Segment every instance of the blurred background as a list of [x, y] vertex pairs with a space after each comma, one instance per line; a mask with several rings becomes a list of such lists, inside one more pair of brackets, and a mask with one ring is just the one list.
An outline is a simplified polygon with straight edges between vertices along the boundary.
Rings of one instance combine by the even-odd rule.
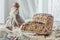
[[0, 23], [4, 23], [8, 16], [9, 16], [9, 12], [12, 10], [10, 10], [12, 6], [12, 5], [14, 2], [18, 2], [20, 6], [19, 11], [19, 15], [25, 20], [31, 20], [31, 19], [34, 14], [41, 13], [45, 13], [52, 14], [54, 17], [54, 21], [60, 21], [60, 0], [0, 0]]

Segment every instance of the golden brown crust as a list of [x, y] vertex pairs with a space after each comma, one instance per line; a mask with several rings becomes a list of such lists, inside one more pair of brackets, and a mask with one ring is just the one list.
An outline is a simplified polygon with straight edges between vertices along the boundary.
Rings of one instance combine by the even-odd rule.
[[49, 14], [46, 14], [43, 13], [39, 14], [35, 14], [33, 17], [33, 21], [36, 22], [40, 22], [44, 23], [48, 26], [53, 26], [53, 16]]
[[51, 33], [51, 29], [49, 30], [44, 23], [33, 22], [29, 22], [24, 24], [23, 23], [21, 30], [30, 32], [40, 34], [47, 35], [45, 34], [50, 34]]
[[[49, 14], [44, 14], [44, 13], [36, 14], [33, 16], [33, 21], [35, 21], [35, 22], [43, 22], [43, 23], [46, 23], [47, 22], [47, 20], [49, 21], [49, 20], [53, 20], [53, 16]], [[48, 20], [48, 19], [50, 19]]]

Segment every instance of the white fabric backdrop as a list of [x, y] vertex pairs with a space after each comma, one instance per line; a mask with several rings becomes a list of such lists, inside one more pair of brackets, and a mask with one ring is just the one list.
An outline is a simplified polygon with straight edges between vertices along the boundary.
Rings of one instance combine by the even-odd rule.
[[48, 3], [48, 13], [52, 14], [54, 17], [54, 21], [60, 21], [60, 0], [49, 0]]
[[0, 23], [4, 23], [4, 0], [0, 0]]
[[25, 19], [30, 19], [35, 12], [36, 14], [37, 2], [38, 4], [37, 0], [19, 0], [20, 6], [20, 15]]
[[60, 0], [19, 0], [20, 6], [21, 4], [20, 11], [20, 15], [22, 15], [24, 19], [28, 19], [32, 17], [32, 15], [36, 13], [36, 12], [39, 13], [48, 13], [53, 15], [54, 17], [54, 21], [60, 21]]

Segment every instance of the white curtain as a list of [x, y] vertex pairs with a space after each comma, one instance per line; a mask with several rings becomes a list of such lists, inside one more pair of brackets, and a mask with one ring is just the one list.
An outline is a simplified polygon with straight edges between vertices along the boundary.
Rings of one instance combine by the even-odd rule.
[[54, 17], [54, 21], [60, 21], [60, 0], [49, 0], [48, 3], [48, 7], [49, 5], [48, 9], [49, 11], [48, 12], [52, 14]]
[[24, 19], [28, 19], [32, 18], [33, 15], [37, 13], [48, 13], [48, 0], [19, 0], [20, 6], [20, 15], [23, 16]]
[[53, 16], [54, 16], [56, 21], [60, 21], [60, 0], [53, 0], [52, 6], [52, 10]]
[[31, 19], [33, 14], [36, 13], [37, 3], [38, 3], [37, 0], [19, 0], [20, 6], [20, 16], [21, 16], [25, 19]]
[[0, 0], [0, 23], [4, 23], [4, 2], [5, 4], [4, 0]]
[[53, 15], [54, 17], [54, 21], [60, 21], [60, 0], [19, 0], [20, 6], [20, 15], [23, 16], [24, 19], [28, 19], [32, 18], [32, 14], [33, 15], [36, 13], [48, 13]]

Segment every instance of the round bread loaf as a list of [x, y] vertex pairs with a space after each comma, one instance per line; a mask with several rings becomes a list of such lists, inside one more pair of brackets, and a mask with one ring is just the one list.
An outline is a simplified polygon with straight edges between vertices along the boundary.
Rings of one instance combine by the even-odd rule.
[[35, 14], [33, 17], [33, 21], [36, 22], [41, 22], [47, 24], [53, 24], [53, 16], [51, 14], [41, 13], [39, 14]]
[[52, 32], [53, 22], [53, 16], [51, 14], [41, 13], [39, 14], [35, 14], [33, 17], [33, 22], [40, 22], [44, 23], [46, 28], [47, 28], [48, 31]]
[[21, 25], [21, 30], [24, 31], [35, 33], [41, 35], [47, 35], [51, 34], [51, 28], [45, 27], [47, 26], [43, 23], [39, 22], [29, 22], [27, 23], [23, 23], [25, 24]]

